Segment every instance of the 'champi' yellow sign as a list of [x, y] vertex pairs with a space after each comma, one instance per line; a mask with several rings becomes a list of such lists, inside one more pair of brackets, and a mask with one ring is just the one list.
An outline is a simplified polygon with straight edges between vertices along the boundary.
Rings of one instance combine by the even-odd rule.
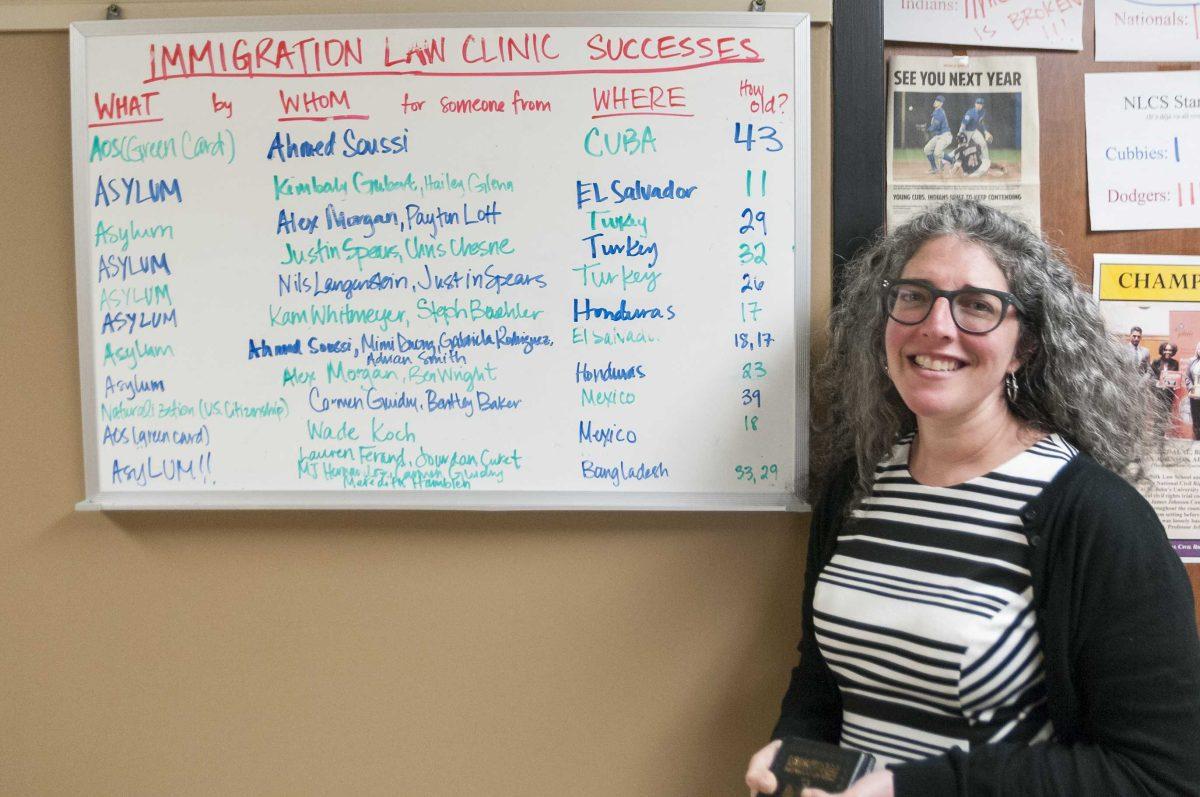
[[1100, 275], [1099, 300], [1156, 302], [1200, 302], [1200, 270], [1197, 266], [1126, 263], [1101, 263], [1099, 267]]

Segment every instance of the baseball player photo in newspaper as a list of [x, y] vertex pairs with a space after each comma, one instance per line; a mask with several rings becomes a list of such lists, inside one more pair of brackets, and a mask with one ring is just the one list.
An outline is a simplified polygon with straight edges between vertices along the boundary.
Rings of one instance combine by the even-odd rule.
[[931, 179], [945, 180], [968, 179], [1019, 183], [1021, 179], [1021, 94], [992, 94], [900, 92], [894, 94], [893, 173], [895, 181], [925, 182]]

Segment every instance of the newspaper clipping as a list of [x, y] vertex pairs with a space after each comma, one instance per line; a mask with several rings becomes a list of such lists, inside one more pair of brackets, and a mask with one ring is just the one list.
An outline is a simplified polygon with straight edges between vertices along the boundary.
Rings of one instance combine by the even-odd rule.
[[1040, 230], [1039, 134], [1035, 59], [1031, 57], [933, 57], [899, 56], [892, 59], [889, 69], [890, 100], [888, 106], [888, 225], [890, 230], [928, 205], [965, 195], [1001, 208]]
[[1173, 545], [1184, 561], [1200, 562], [1200, 256], [1122, 255], [1098, 254], [1094, 256], [1093, 288], [1110, 332], [1127, 347], [1130, 366], [1140, 369], [1169, 413], [1163, 457], [1152, 470], [1150, 483], [1142, 488], [1164, 524]]

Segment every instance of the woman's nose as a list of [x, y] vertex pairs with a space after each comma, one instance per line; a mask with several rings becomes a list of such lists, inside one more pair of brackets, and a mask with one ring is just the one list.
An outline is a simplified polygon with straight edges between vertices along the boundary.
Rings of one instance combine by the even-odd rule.
[[[949, 299], [948, 297], [935, 297], [929, 313], [922, 325], [923, 330], [931, 334], [943, 336], [953, 334], [956, 328]], [[939, 301], [945, 298], [945, 302]]]

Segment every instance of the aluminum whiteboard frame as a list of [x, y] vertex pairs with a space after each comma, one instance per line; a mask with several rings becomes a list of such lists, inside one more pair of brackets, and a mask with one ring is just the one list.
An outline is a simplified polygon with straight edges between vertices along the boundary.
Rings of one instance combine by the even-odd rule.
[[[778, 511], [809, 512], [806, 493], [808, 476], [811, 294], [811, 16], [806, 13], [783, 13], [566, 12], [554, 13], [375, 14], [77, 22], [70, 26], [71, 123], [82, 422], [86, 498], [75, 505], [80, 511], [240, 509], [507, 510]], [[91, 298], [88, 234], [81, 222], [91, 214], [82, 186], [87, 174], [86, 44], [88, 38], [152, 34], [227, 33], [263, 31], [434, 28], [507, 28], [525, 26], [548, 28], [581, 27], [661, 27], [791, 29], [794, 33], [793, 93], [796, 98], [792, 167], [794, 174], [794, 317], [796, 349], [794, 480], [791, 492], [773, 493], [602, 492], [594, 491], [357, 491], [335, 490], [107, 491], [100, 491], [93, 333], [97, 311]]]

